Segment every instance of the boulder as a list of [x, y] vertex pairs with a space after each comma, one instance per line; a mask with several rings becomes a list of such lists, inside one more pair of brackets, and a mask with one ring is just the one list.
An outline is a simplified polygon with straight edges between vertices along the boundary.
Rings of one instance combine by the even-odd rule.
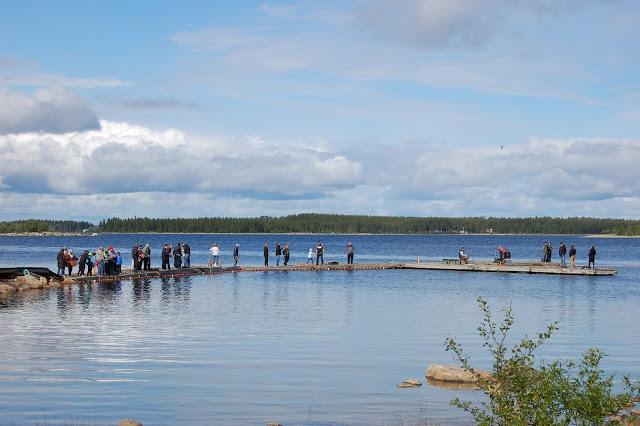
[[409, 378], [407, 379], [406, 379], [401, 383], [396, 386], [400, 388], [417, 387], [422, 386], [422, 383], [417, 379], [413, 378]]
[[20, 276], [15, 279], [17, 286], [18, 291], [21, 291], [33, 289], [41, 289], [45, 287], [48, 283], [47, 279], [43, 277], [39, 277], [32, 275], [23, 275], [25, 276]]
[[[477, 382], [476, 377], [474, 374], [464, 368], [437, 364], [430, 365], [425, 374], [427, 379], [452, 383], [465, 383], [474, 384]], [[487, 380], [493, 380], [493, 376], [489, 372], [481, 370], [475, 370], [478, 375]]]
[[129, 419], [123, 419], [119, 421], [119, 426], [143, 426], [143, 424], [135, 420]]
[[8, 284], [2, 283], [0, 283], [0, 297], [6, 297], [11, 295], [16, 292], [16, 289], [12, 286]]

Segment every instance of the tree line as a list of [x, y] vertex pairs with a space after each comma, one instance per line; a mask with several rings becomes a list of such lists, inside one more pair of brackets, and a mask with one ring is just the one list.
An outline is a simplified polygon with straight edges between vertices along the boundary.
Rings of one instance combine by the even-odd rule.
[[79, 233], [88, 230], [94, 229], [95, 225], [86, 221], [60, 220], [27, 219], [23, 220], [0, 222], [0, 233], [42, 233], [49, 232], [72, 233]]
[[640, 220], [578, 217], [567, 218], [549, 217], [512, 218], [494, 217], [414, 217], [314, 214], [309, 213], [277, 217], [266, 216], [249, 218], [219, 217], [184, 218], [152, 218], [144, 217], [120, 218], [116, 217], [102, 220], [97, 226], [85, 221], [24, 220], [8, 222], [0, 222], [0, 233], [51, 232], [74, 232], [133, 233], [147, 232], [158, 233], [341, 233], [350, 234], [363, 233], [380, 234], [387, 233], [410, 234], [457, 233], [465, 232], [473, 233], [554, 234], [599, 234], [640, 235]]

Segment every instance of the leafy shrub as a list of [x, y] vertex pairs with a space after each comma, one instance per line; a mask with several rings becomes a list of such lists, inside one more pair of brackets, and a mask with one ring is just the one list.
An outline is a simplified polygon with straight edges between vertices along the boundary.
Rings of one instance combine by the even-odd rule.
[[637, 415], [632, 409], [640, 394], [640, 382], [631, 382], [627, 376], [623, 378], [624, 389], [622, 393], [615, 393], [613, 376], [606, 375], [599, 366], [604, 354], [598, 349], [589, 349], [582, 356], [579, 362], [558, 360], [548, 363], [543, 360], [535, 367], [535, 351], [558, 330], [557, 322], [550, 325], [533, 339], [526, 336], [511, 348], [504, 342], [514, 322], [512, 307], [506, 308], [504, 318], [499, 324], [494, 321], [487, 302], [482, 298], [478, 298], [478, 304], [483, 313], [483, 320], [477, 329], [485, 347], [493, 357], [492, 380], [485, 379], [473, 368], [461, 345], [453, 338], [446, 339], [446, 350], [452, 352], [463, 368], [475, 374], [479, 388], [486, 396], [485, 400], [478, 402], [463, 401], [457, 398], [450, 403], [470, 413], [479, 425], [595, 425], [638, 420]]

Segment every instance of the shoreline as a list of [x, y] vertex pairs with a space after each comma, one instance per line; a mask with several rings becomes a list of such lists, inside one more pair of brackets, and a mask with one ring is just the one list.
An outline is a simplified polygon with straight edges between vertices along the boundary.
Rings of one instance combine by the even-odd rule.
[[0, 233], [1, 237], [97, 237], [107, 235], [300, 235], [304, 236], [309, 235], [333, 235], [356, 236], [499, 236], [572, 236], [584, 238], [611, 238], [640, 239], [640, 235], [597, 234], [548, 233], [447, 233], [443, 232], [431, 233], [339, 233], [331, 232], [325, 233], [303, 232], [284, 232], [280, 233], [268, 232], [259, 233], [253, 232], [243, 233], [245, 232], [111, 232], [89, 233], [39, 232], [29, 232], [27, 233]]

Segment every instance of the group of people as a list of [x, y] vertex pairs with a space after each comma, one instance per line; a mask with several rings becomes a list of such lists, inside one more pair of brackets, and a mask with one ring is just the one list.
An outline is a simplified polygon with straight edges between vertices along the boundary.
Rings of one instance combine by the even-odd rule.
[[[288, 266], [290, 261], [291, 251], [288, 243], [283, 244], [278, 241], [274, 247], [276, 266], [280, 266], [281, 260], [284, 266]], [[324, 258], [325, 248], [321, 241], [317, 241], [315, 247], [310, 248], [307, 257], [307, 264], [313, 264], [315, 257], [315, 265], [324, 265]], [[211, 256], [208, 263], [209, 267], [220, 266], [220, 250], [217, 244], [214, 242], [210, 250]], [[354, 260], [355, 250], [353, 243], [349, 241], [344, 251], [347, 255], [347, 264], [353, 264]], [[265, 241], [263, 248], [264, 266], [268, 267], [270, 259], [270, 250], [269, 243]], [[239, 254], [240, 244], [235, 244], [233, 250], [233, 255], [234, 267], [238, 266], [239, 258]]]
[[[567, 266], [566, 262], [567, 248], [564, 242], [562, 241], [559, 246], [558, 252], [560, 259], [560, 263], [561, 267], [566, 268]], [[588, 252], [588, 269], [595, 269], [596, 248], [594, 244], [592, 244]], [[549, 242], [545, 242], [543, 248], [543, 262], [550, 262], [552, 254], [552, 247]], [[573, 269], [575, 265], [575, 260], [577, 251], [573, 242], [571, 242], [568, 251], [570, 262], [570, 268]]]
[[508, 248], [504, 247], [503, 244], [500, 244], [497, 251], [498, 252], [498, 256], [497, 260], [500, 262], [504, 262], [511, 259], [511, 253]]
[[167, 243], [164, 244], [161, 254], [162, 266], [162, 270], [171, 270], [171, 258], [173, 258], [173, 264], [174, 268], [190, 268], [191, 252], [191, 248], [189, 244], [184, 242], [179, 242], [173, 246]]
[[85, 249], [79, 257], [74, 254], [73, 250], [65, 247], [61, 248], [57, 255], [57, 273], [64, 276], [67, 269], [67, 275], [72, 275], [74, 267], [78, 267], [77, 276], [86, 276], [99, 275], [116, 275], [121, 273], [123, 260], [120, 252], [116, 250], [110, 245], [106, 250], [101, 246], [94, 252]]

